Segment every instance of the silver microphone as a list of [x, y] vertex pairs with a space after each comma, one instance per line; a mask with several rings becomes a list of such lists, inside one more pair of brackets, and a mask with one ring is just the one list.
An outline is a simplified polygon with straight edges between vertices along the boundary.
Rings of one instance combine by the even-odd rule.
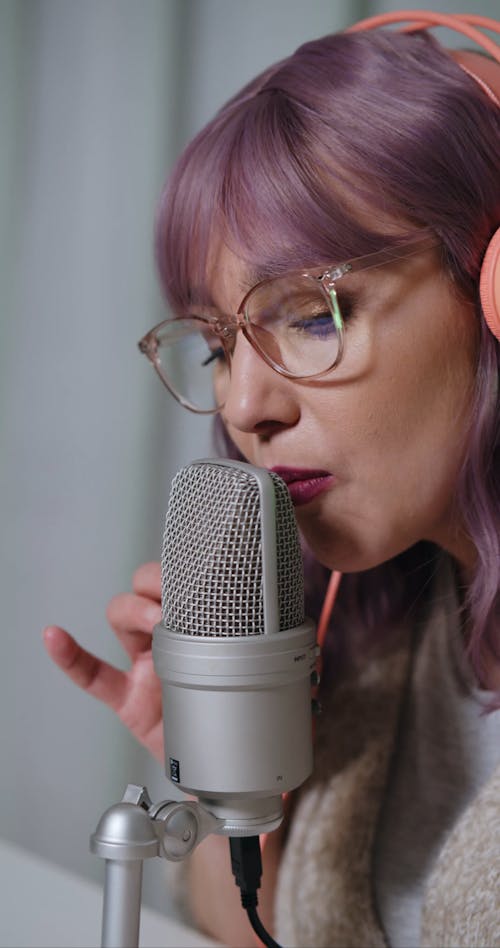
[[162, 620], [153, 631], [153, 660], [162, 688], [166, 776], [182, 790], [197, 797], [206, 808], [224, 822], [226, 835], [253, 835], [274, 830], [282, 820], [282, 794], [304, 783], [312, 769], [311, 674], [315, 665], [315, 632], [312, 622], [304, 617], [304, 588], [302, 558], [293, 506], [285, 483], [278, 476], [245, 463], [218, 459], [196, 461], [181, 470], [173, 480], [166, 517], [162, 559]]

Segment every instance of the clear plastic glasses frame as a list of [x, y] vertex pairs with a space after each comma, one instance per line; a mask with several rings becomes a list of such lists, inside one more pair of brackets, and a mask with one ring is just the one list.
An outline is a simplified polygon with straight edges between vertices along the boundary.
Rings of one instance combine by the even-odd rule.
[[[279, 374], [293, 380], [316, 379], [322, 378], [338, 366], [344, 355], [344, 323], [337, 296], [336, 283], [345, 275], [391, 264], [412, 255], [423, 252], [439, 245], [440, 241], [430, 230], [424, 230], [419, 235], [398, 244], [364, 256], [348, 260], [342, 263], [310, 269], [299, 269], [260, 281], [246, 293], [234, 315], [224, 316], [189, 315], [175, 316], [163, 321], [151, 329], [138, 343], [139, 349], [150, 361], [165, 387], [182, 406], [198, 414], [215, 414], [224, 407], [224, 402], [212, 408], [203, 408], [193, 403], [177, 390], [159, 357], [160, 348], [168, 348], [164, 336], [171, 332], [173, 346], [176, 334], [182, 330], [182, 324], [192, 320], [217, 337], [229, 371], [237, 333], [241, 331], [254, 350], [268, 366]], [[252, 321], [249, 316], [252, 309], [252, 301], [278, 281], [294, 280], [311, 281], [311, 285], [320, 290], [328, 307], [336, 334], [337, 350], [331, 362], [319, 371], [298, 372], [287, 367], [262, 346], [263, 329]], [[266, 331], [265, 336], [272, 340], [272, 334]]]

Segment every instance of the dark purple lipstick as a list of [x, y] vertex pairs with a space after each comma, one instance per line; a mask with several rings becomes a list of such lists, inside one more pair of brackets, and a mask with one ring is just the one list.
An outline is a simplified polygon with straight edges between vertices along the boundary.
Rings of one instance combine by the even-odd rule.
[[277, 466], [270, 469], [272, 472], [277, 474], [287, 485], [292, 501], [295, 506], [301, 506], [306, 504], [333, 485], [335, 479], [334, 475], [327, 471], [315, 469], [307, 469]]

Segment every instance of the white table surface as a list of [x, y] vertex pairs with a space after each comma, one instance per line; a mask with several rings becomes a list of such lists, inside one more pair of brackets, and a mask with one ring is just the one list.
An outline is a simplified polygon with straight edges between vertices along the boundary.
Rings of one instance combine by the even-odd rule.
[[[101, 935], [102, 887], [5, 841], [0, 839], [0, 947], [5, 948], [99, 948]], [[140, 948], [217, 948], [213, 941], [177, 922], [144, 906], [141, 911]]]

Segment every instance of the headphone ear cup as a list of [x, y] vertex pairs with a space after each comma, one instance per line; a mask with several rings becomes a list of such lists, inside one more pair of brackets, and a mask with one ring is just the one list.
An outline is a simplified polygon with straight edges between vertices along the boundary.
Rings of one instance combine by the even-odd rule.
[[[451, 56], [480, 86], [489, 98], [498, 106], [500, 105], [500, 49], [491, 41], [485, 42], [486, 38], [475, 29], [475, 24], [500, 34], [500, 27], [498, 21], [467, 14], [445, 14], [419, 10], [415, 11], [398, 11], [378, 15], [362, 20], [348, 28], [347, 32], [354, 32], [372, 29], [403, 21], [414, 20], [411, 30], [443, 25], [473, 40], [481, 47], [481, 52], [470, 50], [448, 50]], [[479, 286], [481, 303], [485, 320], [492, 334], [500, 341], [500, 228], [499, 226], [488, 244], [481, 268]], [[489, 52], [489, 57], [485, 57], [484, 51]]]
[[500, 341], [500, 228], [498, 228], [489, 243], [482, 264], [479, 284], [481, 304], [486, 322], [490, 330], [496, 338]]

